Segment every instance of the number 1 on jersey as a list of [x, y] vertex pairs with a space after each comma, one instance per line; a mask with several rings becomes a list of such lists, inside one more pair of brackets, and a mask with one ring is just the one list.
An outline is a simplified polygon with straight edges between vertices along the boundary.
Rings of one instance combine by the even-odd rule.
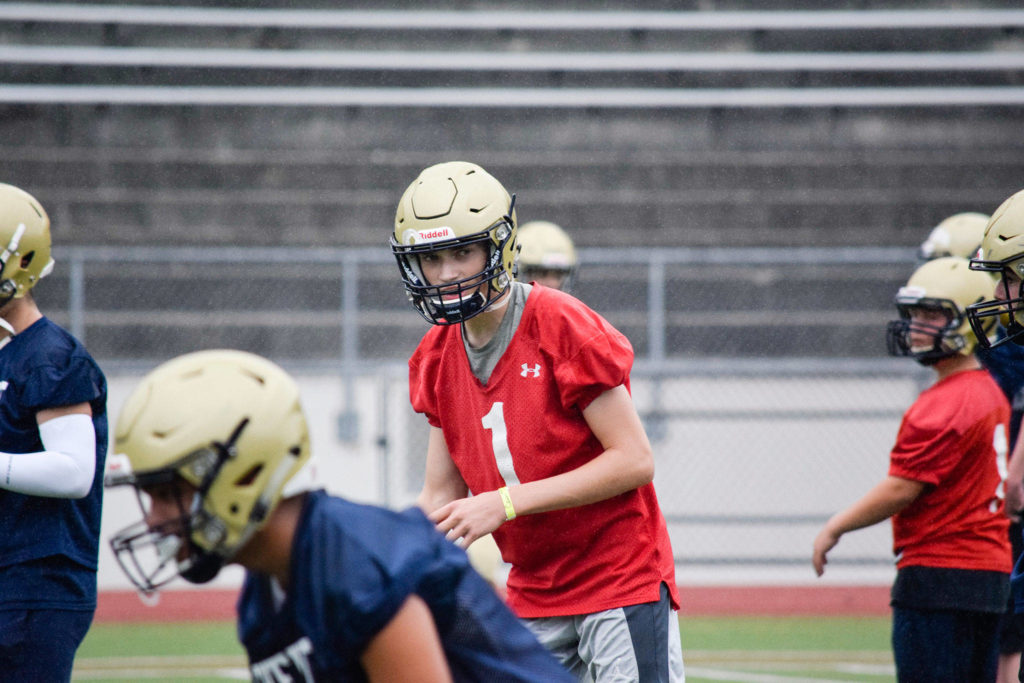
[[491, 431], [493, 452], [500, 475], [508, 486], [519, 484], [520, 482], [515, 470], [507, 439], [507, 430], [503, 414], [503, 402], [495, 402], [490, 410], [481, 420], [483, 428]]

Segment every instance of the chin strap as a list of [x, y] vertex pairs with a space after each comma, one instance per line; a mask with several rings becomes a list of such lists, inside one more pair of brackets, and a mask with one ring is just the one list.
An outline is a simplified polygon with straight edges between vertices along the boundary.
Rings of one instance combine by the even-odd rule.
[[12, 325], [4, 318], [0, 317], [0, 328], [8, 332], [8, 335], [3, 338], [0, 342], [0, 350], [12, 340], [15, 335], [15, 331]]
[[12, 254], [16, 253], [21, 239], [27, 229], [24, 223], [19, 224], [10, 241], [2, 253], [0, 253], [0, 267], [6, 266], [8, 260]]

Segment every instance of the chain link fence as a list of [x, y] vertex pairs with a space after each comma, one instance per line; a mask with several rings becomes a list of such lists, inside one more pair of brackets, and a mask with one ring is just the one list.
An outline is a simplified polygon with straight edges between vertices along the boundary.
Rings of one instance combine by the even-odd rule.
[[[656, 451], [656, 487], [670, 529], [681, 583], [811, 581], [810, 548], [815, 532], [831, 513], [853, 501], [886, 473], [888, 455], [903, 412], [930, 377], [912, 361], [885, 357], [884, 323], [894, 315], [892, 296], [913, 269], [913, 255], [904, 250], [739, 250], [585, 251], [575, 293], [630, 336], [637, 354], [632, 380], [633, 396]], [[124, 398], [144, 372], [171, 356], [202, 348], [237, 347], [272, 357], [296, 375], [302, 388], [321, 478], [330, 490], [354, 499], [397, 507], [412, 503], [422, 482], [428, 424], [409, 407], [404, 363], [428, 325], [408, 306], [389, 253], [382, 250], [229, 249], [65, 250], [57, 253], [58, 271], [37, 288], [44, 311], [84, 339], [111, 379], [110, 413], [116, 417]], [[834, 552], [826, 581], [883, 582], [892, 579], [891, 534], [885, 524], [847, 536]], [[115, 529], [136, 503], [110, 495], [103, 523]], [[100, 585], [119, 585], [109, 557], [101, 561]]]

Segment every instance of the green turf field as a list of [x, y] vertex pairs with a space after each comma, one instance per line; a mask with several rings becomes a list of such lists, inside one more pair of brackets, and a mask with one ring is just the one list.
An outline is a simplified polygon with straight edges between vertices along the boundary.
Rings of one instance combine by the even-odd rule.
[[[681, 631], [688, 683], [731, 681], [739, 683], [828, 683], [854, 681], [878, 683], [895, 680], [889, 644], [889, 618], [765, 617], [682, 618]], [[236, 641], [233, 623], [205, 623], [197, 624], [95, 624], [79, 650], [73, 681], [152, 681], [157, 682], [249, 680], [244, 655]]]

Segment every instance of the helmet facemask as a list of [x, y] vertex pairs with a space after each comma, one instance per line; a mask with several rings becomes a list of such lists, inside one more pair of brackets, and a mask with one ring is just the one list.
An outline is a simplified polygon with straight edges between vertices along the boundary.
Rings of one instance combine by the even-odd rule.
[[[482, 231], [460, 238], [426, 242], [416, 242], [406, 245], [401, 244], [392, 236], [390, 243], [392, 251], [396, 258], [407, 295], [415, 308], [425, 320], [436, 325], [449, 325], [463, 322], [485, 311], [506, 292], [515, 275], [507, 270], [505, 258], [510, 241], [515, 239], [513, 211], [516, 195], [512, 195], [508, 211], [498, 222]], [[487, 253], [484, 268], [477, 273], [457, 281], [439, 284], [429, 283], [423, 274], [420, 259], [423, 255], [478, 243], [486, 245]]]
[[[947, 299], [917, 298], [902, 300], [898, 295], [896, 305], [900, 318], [889, 323], [887, 329], [887, 344], [890, 355], [912, 357], [922, 365], [929, 366], [945, 358], [969, 351], [970, 343], [960, 331], [966, 322], [955, 302]], [[940, 326], [911, 319], [913, 312], [919, 309], [939, 311], [944, 315], [946, 322]], [[912, 337], [926, 336], [931, 340], [929, 344], [913, 343]]]
[[[1000, 291], [1006, 298], [1001, 297], [980, 302], [967, 307], [967, 314], [971, 326], [979, 340], [979, 345], [986, 350], [1010, 342], [1024, 346], [1024, 286], [1020, 286], [1021, 279], [1024, 274], [1024, 254], [1005, 261], [990, 261], [975, 259], [971, 261], [971, 270], [1000, 273], [1002, 283], [996, 288], [997, 296]], [[985, 329], [994, 329], [997, 323], [1002, 324], [1006, 334], [994, 341], [981, 333]], [[1007, 282], [1018, 282], [1016, 296], [1010, 297]]]
[[[178, 576], [198, 585], [213, 579], [249, 537], [266, 515], [266, 510], [255, 505], [251, 515], [251, 530], [232, 546], [227, 544], [227, 525], [207, 506], [207, 495], [218, 480], [224, 464], [237, 455], [235, 445], [247, 423], [247, 418], [239, 424], [225, 443], [215, 442], [208, 447], [189, 454], [165, 468], [147, 472], [109, 474], [105, 486], [133, 485], [144, 518], [114, 535], [110, 540], [111, 548], [122, 569], [136, 587], [144, 593], [151, 593]], [[147, 522], [153, 508], [149, 491], [160, 488], [179, 505], [179, 516], [152, 526]], [[201, 483], [193, 487], [182, 473]], [[191, 489], [192, 495], [186, 505], [187, 492]], [[183, 544], [188, 550], [181, 554]]]

